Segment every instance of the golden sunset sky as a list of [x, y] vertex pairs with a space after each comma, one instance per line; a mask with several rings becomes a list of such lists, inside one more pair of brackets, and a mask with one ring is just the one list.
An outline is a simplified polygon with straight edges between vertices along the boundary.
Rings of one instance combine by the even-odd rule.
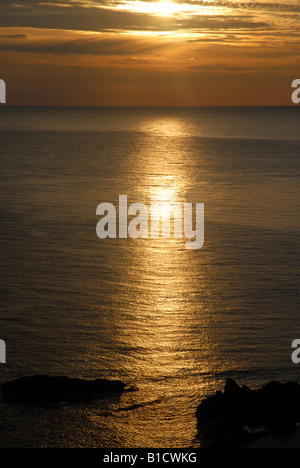
[[46, 1], [40, 0], [0, 0], [0, 77], [7, 82], [7, 103], [13, 105], [113, 105], [189, 106], [224, 105], [291, 105], [291, 81], [300, 77], [300, 0], [176, 0], [171, 1], [125, 0], [121, 1], [67, 0]]

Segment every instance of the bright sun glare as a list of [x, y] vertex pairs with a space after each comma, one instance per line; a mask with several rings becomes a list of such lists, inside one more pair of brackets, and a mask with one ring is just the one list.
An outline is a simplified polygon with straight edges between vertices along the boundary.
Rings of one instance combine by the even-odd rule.
[[159, 1], [156, 6], [157, 10], [158, 13], [163, 16], [168, 16], [172, 15], [177, 12], [178, 12], [178, 5], [175, 4], [171, 2]]
[[160, 16], [171, 16], [182, 11], [182, 5], [175, 3], [171, 1], [167, 1], [162, 0], [158, 1], [149, 2], [141, 1], [127, 2], [127, 8], [131, 10], [131, 11], [135, 11], [139, 13], [145, 13], [152, 14]]

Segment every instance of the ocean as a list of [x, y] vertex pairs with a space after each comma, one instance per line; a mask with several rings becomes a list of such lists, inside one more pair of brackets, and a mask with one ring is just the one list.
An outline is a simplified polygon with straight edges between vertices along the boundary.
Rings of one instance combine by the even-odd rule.
[[[296, 107], [176, 108], [22, 108], [1, 106], [0, 111], [1, 169], [1, 293], [0, 338], [6, 342], [7, 364], [0, 364], [0, 384], [25, 375], [65, 375], [71, 377], [120, 379], [135, 389], [121, 396], [96, 401], [40, 407], [10, 404], [0, 400], [0, 447], [175, 447], [202, 447], [197, 432], [196, 409], [202, 398], [223, 388], [227, 377], [255, 389], [271, 380], [299, 382], [299, 365], [292, 363], [292, 341], [300, 337], [299, 296], [300, 109]], [[99, 238], [96, 234], [97, 206], [105, 201], [118, 206], [118, 196], [127, 195], [129, 204], [137, 202], [147, 205], [157, 202], [204, 203], [204, 245], [201, 249], [186, 250], [184, 238]], [[267, 444], [279, 446], [285, 441], [268, 439]]]

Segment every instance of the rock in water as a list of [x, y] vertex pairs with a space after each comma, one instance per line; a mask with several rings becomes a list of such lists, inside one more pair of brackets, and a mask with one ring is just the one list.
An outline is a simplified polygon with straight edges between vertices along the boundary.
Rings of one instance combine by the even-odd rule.
[[7, 401], [17, 403], [44, 404], [65, 401], [73, 402], [86, 399], [107, 397], [111, 394], [121, 394], [125, 389], [126, 385], [122, 382], [118, 380], [97, 379], [93, 380], [87, 380], [76, 378], [71, 378], [64, 376], [35, 375], [22, 377], [10, 382], [3, 384], [1, 389], [3, 394], [3, 398]]
[[[218, 391], [213, 395], [204, 399], [198, 407], [196, 413], [199, 429], [211, 445], [227, 446], [231, 444], [245, 443], [262, 434], [266, 434], [266, 431], [260, 431], [259, 428], [264, 427], [271, 433], [284, 434], [293, 434], [297, 429], [295, 423], [300, 422], [300, 385], [291, 382], [285, 383], [280, 383], [276, 381], [271, 381], [259, 389], [253, 390], [246, 386], [240, 386], [232, 379], [227, 379], [224, 392]], [[254, 428], [255, 432], [246, 433], [245, 426]]]

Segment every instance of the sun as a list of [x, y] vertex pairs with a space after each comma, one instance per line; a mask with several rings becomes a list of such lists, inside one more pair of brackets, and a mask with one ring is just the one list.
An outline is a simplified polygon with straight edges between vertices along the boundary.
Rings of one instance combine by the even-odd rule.
[[141, 13], [151, 14], [157, 16], [163, 16], [170, 17], [177, 14], [181, 13], [183, 9], [183, 5], [172, 1], [159, 0], [155, 1], [146, 1], [136, 0], [134, 1], [129, 1], [121, 5], [120, 4], [120, 8]]
[[160, 16], [171, 16], [175, 13], [178, 13], [179, 11], [179, 5], [176, 4], [171, 2], [172, 1], [158, 1], [156, 6], [157, 12]]

